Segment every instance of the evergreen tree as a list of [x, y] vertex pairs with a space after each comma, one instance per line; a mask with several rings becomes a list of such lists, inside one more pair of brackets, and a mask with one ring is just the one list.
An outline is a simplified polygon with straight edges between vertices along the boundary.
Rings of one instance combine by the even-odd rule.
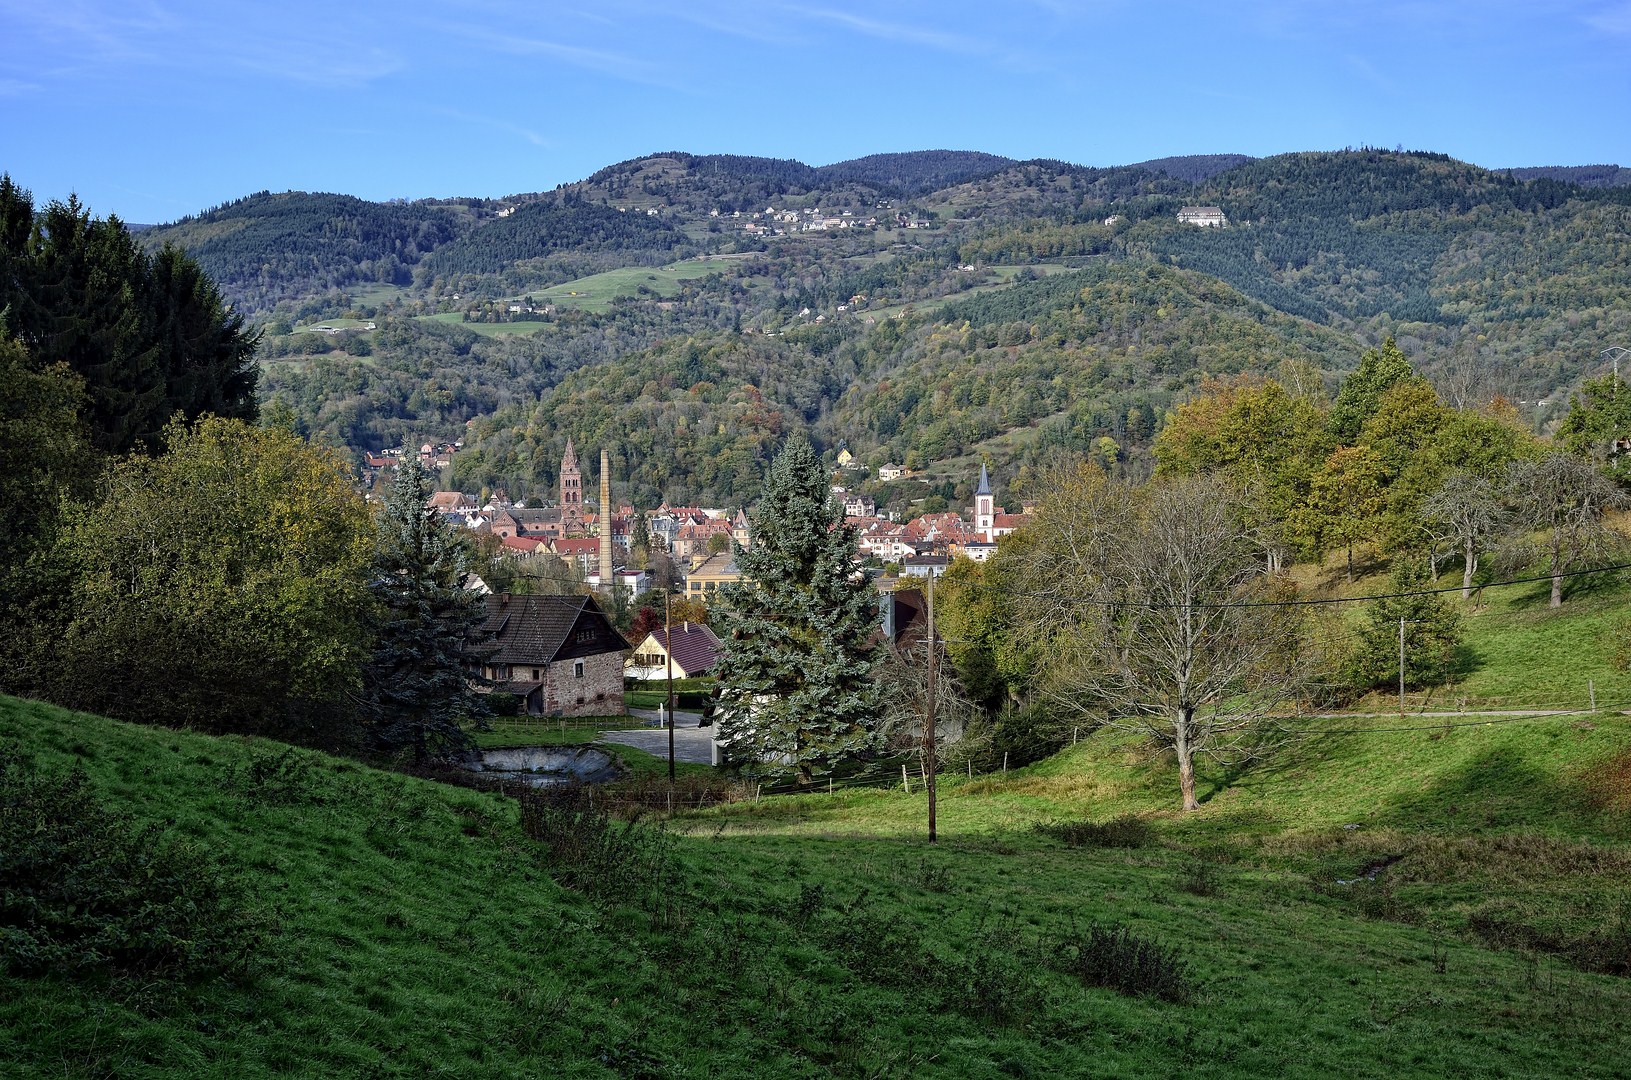
[[140, 445], [157, 452], [161, 433], [177, 411], [189, 423], [207, 414], [252, 421], [256, 415], [256, 349], [260, 338], [224, 300], [215, 285], [189, 256], [169, 246], [149, 258], [117, 218], [95, 219], [74, 199], [51, 203], [36, 214], [30, 194], [0, 175], [0, 305], [10, 333], [23, 343], [39, 370], [64, 363], [83, 381], [82, 417], [93, 448], [110, 453], [125, 453]]
[[879, 690], [872, 678], [877, 602], [872, 586], [856, 575], [856, 534], [830, 496], [826, 470], [807, 441], [794, 436], [773, 461], [752, 524], [752, 548], [738, 551], [735, 559], [744, 581], [722, 588], [714, 619], [725, 646], [718, 673], [720, 740], [736, 761], [762, 763], [773, 773], [793, 773], [805, 784], [843, 760], [879, 746]]
[[463, 664], [465, 653], [483, 618], [479, 595], [461, 587], [470, 564], [470, 550], [462, 535], [455, 533], [427, 503], [432, 486], [416, 455], [407, 455], [398, 470], [379, 521], [379, 535], [370, 588], [379, 606], [376, 645], [367, 673], [369, 743], [376, 749], [392, 753], [409, 751], [416, 763], [458, 752], [472, 745], [464, 723], [480, 715], [479, 703], [468, 691]]
[[1357, 647], [1349, 662], [1349, 680], [1354, 686], [1364, 689], [1398, 684], [1400, 620], [1404, 619], [1404, 675], [1407, 686], [1419, 687], [1441, 683], [1457, 672], [1459, 647], [1462, 639], [1461, 617], [1442, 594], [1422, 592], [1433, 587], [1422, 559], [1402, 557], [1396, 560], [1389, 580], [1388, 595], [1370, 602]]

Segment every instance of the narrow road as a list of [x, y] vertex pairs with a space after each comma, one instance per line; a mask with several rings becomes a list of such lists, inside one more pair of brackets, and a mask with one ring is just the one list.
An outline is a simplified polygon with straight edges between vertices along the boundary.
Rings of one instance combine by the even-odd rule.
[[[674, 750], [676, 762], [712, 765], [712, 727], [705, 728], [699, 727], [700, 713], [675, 710]], [[666, 760], [668, 753], [668, 732], [666, 728], [656, 726], [658, 715], [655, 710], [633, 709], [630, 714], [650, 721], [654, 726], [644, 729], [602, 731], [599, 736], [601, 741], [618, 743], [634, 747]]]

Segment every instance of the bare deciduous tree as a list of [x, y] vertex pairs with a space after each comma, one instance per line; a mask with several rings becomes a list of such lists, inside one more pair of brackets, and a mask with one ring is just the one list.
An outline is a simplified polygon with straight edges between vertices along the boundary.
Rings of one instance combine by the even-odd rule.
[[1626, 493], [1587, 460], [1564, 451], [1554, 451], [1534, 460], [1514, 462], [1508, 472], [1508, 497], [1524, 523], [1545, 535], [1530, 551], [1531, 558], [1537, 552], [1546, 558], [1551, 579], [1550, 607], [1559, 607], [1562, 602], [1562, 582], [1565, 571], [1604, 556], [1624, 541], [1605, 527], [1602, 517], [1607, 510], [1627, 505]]
[[1101, 474], [1087, 468], [1056, 479], [1034, 525], [1039, 540], [1029, 576], [1034, 630], [1047, 640], [1041, 690], [1061, 706], [1095, 717], [1103, 724], [1136, 732], [1176, 753], [1183, 809], [1196, 810], [1194, 755], [1239, 759], [1260, 750], [1264, 735], [1280, 726], [1276, 718], [1308, 688], [1312, 654], [1300, 609], [1276, 604], [1290, 595], [1282, 580], [1264, 573], [1255, 539], [1245, 531], [1227, 490], [1208, 478], [1191, 477], [1134, 489], [1109, 485]]
[[1511, 526], [1512, 514], [1502, 503], [1502, 491], [1494, 482], [1473, 473], [1462, 471], [1451, 474], [1437, 491], [1423, 502], [1423, 519], [1434, 541], [1461, 553], [1464, 563], [1462, 590], [1463, 601], [1470, 598], [1473, 578], [1478, 568], [1479, 558]]

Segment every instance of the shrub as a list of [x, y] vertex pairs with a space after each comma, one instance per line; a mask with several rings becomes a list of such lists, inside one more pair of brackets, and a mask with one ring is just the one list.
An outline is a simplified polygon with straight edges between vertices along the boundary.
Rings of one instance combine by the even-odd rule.
[[292, 747], [284, 747], [280, 750], [252, 749], [247, 761], [234, 761], [222, 774], [222, 785], [257, 802], [271, 804], [283, 804], [317, 801], [317, 794], [314, 789], [316, 774], [311, 753]]
[[243, 971], [266, 937], [264, 920], [243, 907], [241, 887], [201, 847], [164, 838], [162, 825], [139, 825], [97, 800], [82, 769], [59, 775], [39, 771], [13, 748], [0, 745], [0, 968], [23, 976], [45, 973], [135, 975], [182, 980]]
[[980, 937], [965, 957], [939, 961], [933, 970], [933, 981], [949, 1007], [968, 1015], [1000, 1022], [1012, 1022], [1026, 1018], [1040, 1008], [1044, 994], [1035, 977], [1033, 965], [1011, 950], [1009, 942], [995, 934], [985, 934]]
[[605, 904], [625, 903], [654, 912], [669, 902], [682, 883], [668, 834], [634, 820], [618, 822], [602, 807], [592, 807], [576, 784], [525, 791], [519, 797], [522, 827], [527, 836], [543, 845], [545, 862], [561, 883]]
[[1196, 987], [1189, 965], [1177, 951], [1144, 938], [1125, 926], [1096, 923], [1062, 941], [1056, 952], [1060, 969], [1091, 986], [1105, 987], [1130, 996], [1152, 996], [1176, 1003], [1186, 1003], [1195, 995]]
[[1197, 861], [1188, 865], [1178, 885], [1181, 890], [1194, 896], [1209, 897], [1216, 895], [1219, 888], [1218, 873], [1215, 864], [1203, 861]]
[[1132, 814], [1124, 814], [1103, 823], [1087, 821], [1039, 823], [1033, 827], [1036, 832], [1074, 847], [1127, 848], [1141, 847], [1153, 842], [1156, 834], [1154, 828], [1146, 821]]

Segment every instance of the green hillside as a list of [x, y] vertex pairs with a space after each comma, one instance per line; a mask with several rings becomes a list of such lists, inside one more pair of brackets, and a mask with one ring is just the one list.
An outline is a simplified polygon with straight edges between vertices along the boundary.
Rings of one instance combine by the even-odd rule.
[[461, 204], [441, 204], [428, 200], [411, 203], [375, 203], [344, 195], [298, 192], [275, 193], [261, 192], [170, 224], [143, 230], [138, 239], [151, 252], [168, 243], [186, 250], [242, 310], [266, 310], [281, 300], [304, 298], [375, 283], [408, 284], [413, 268], [427, 254], [473, 227], [480, 209]]
[[[604, 364], [604, 407], [644, 413], [650, 348], [715, 350], [723, 333], [776, 335], [784, 347], [756, 355], [730, 375], [829, 448], [841, 442], [882, 458], [955, 461], [978, 450], [1003, 473], [1063, 447], [1079, 450], [1106, 436], [1137, 459], [1165, 410], [1210, 374], [1269, 370], [1288, 358], [1313, 363], [1331, 384], [1362, 350], [1392, 335], [1449, 404], [1470, 408], [1504, 396], [1541, 432], [1556, 423], [1572, 389], [1601, 366], [1602, 349], [1631, 335], [1631, 187], [1588, 187], [1544, 174], [1530, 181], [1430, 153], [1362, 149], [1245, 159], [1223, 154], [1107, 169], [945, 152], [879, 156], [817, 169], [795, 161], [672, 152], [621, 162], [554, 193], [464, 204], [329, 205], [330, 196], [257, 196], [175, 227], [169, 238], [223, 256], [227, 296], [262, 312], [277, 299], [261, 354], [268, 367], [264, 397], [288, 400], [305, 426], [360, 450], [406, 436], [447, 437], [478, 416], [497, 451], [486, 471], [514, 490], [548, 489], [551, 465], [524, 461], [516, 446], [565, 438], [514, 426], [556, 415], [550, 400], [568, 372]], [[678, 462], [642, 481], [656, 497], [742, 498], [734, 474]], [[334, 317], [375, 321], [382, 330], [324, 344], [286, 330]], [[394, 321], [469, 322], [493, 343], [448, 345], [436, 332], [386, 332]], [[1230, 224], [1206, 230], [1177, 222], [1181, 206], [1219, 204]], [[833, 388], [789, 399], [782, 388], [814, 379]], [[712, 403], [688, 418], [720, 431]], [[809, 228], [816, 207], [845, 226]], [[507, 311], [527, 298], [553, 315]]]
[[[753, 801], [676, 818], [669, 832], [673, 880], [660, 898], [641, 883], [592, 885], [522, 835], [512, 802], [267, 743], [144, 728], [0, 698], [0, 737], [46, 771], [83, 767], [92, 792], [115, 812], [213, 852], [240, 883], [241, 902], [271, 925], [246, 976], [168, 990], [162, 982], [0, 974], [0, 1075], [241, 1076], [283, 1075], [854, 1076], [1170, 1075], [1175, 1069], [1213, 1076], [1616, 1076], [1631, 1053], [1628, 880], [1631, 853], [1625, 790], [1631, 723], [1620, 714], [1441, 730], [1327, 735], [1250, 770], [1203, 775], [1204, 810], [1173, 817], [1170, 771], [1121, 742], [1089, 740], [1032, 769], [943, 784], [938, 847], [921, 842], [922, 795], [880, 790]], [[1086, 932], [1111, 923], [1174, 952], [1191, 978], [1178, 1002], [1091, 985], [1130, 981]], [[1108, 819], [1127, 810], [1144, 814], [1151, 835], [1124, 830], [1129, 847], [1074, 846], [1031, 830], [1037, 822]]]

